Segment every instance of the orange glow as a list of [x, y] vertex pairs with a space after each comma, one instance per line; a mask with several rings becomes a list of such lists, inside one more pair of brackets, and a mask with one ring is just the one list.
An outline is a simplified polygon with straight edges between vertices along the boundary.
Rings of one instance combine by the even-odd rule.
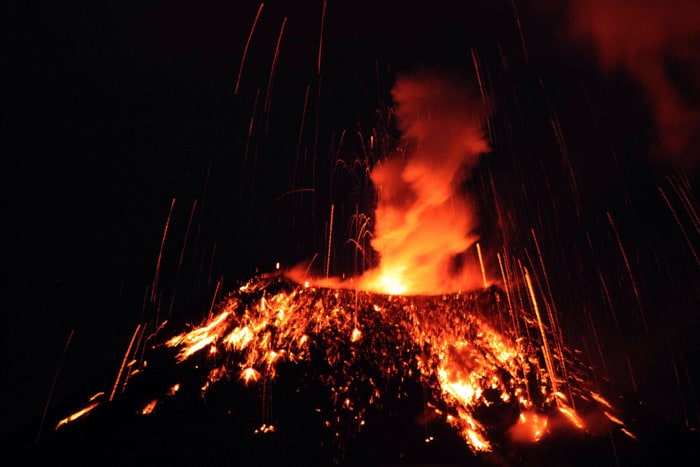
[[546, 432], [548, 424], [548, 417], [545, 415], [537, 413], [533, 411], [523, 411], [520, 415], [517, 423], [510, 428], [509, 433], [511, 440], [522, 443], [536, 443], [542, 439]]
[[457, 268], [454, 260], [469, 249], [477, 239], [471, 232], [476, 227], [475, 210], [458, 188], [467, 170], [475, 164], [481, 154], [490, 150], [481, 131], [481, 105], [464, 93], [464, 85], [433, 76], [421, 75], [416, 77], [399, 79], [392, 92], [397, 105], [396, 114], [407, 150], [381, 162], [372, 170], [371, 178], [378, 192], [374, 237], [371, 245], [380, 255], [380, 265], [360, 278], [360, 288], [393, 295], [446, 293], [478, 287], [484, 283], [477, 266]]
[[276, 431], [276, 428], [272, 425], [263, 424], [260, 428], [255, 430], [254, 434], [265, 433], [272, 433]]
[[93, 403], [84, 408], [77, 412], [59, 421], [54, 430], [60, 429], [59, 428], [84, 416], [87, 414], [100, 404], [99, 402], [93, 402]]
[[461, 186], [482, 154], [491, 150], [482, 131], [485, 116], [482, 102], [465, 93], [465, 83], [455, 82], [444, 77], [425, 74], [399, 78], [392, 92], [396, 105], [395, 113], [402, 133], [401, 148], [373, 168], [370, 176], [377, 193], [372, 247], [379, 255], [379, 264], [356, 279], [347, 281], [326, 277], [312, 281], [307, 278], [307, 268], [299, 266], [286, 273], [289, 278], [304, 286], [339, 287], [358, 289], [391, 295], [432, 295], [477, 289], [488, 285], [481, 251], [471, 248], [478, 239], [473, 230], [477, 227], [476, 210]]
[[660, 152], [675, 162], [696, 167], [699, 163], [695, 130], [700, 122], [700, 113], [696, 104], [686, 97], [668, 71], [668, 63], [683, 63], [688, 69], [689, 85], [696, 89], [700, 86], [696, 40], [700, 34], [700, 2], [684, 0], [638, 0], [627, 2], [616, 2], [604, 0], [574, 0], [569, 7], [570, 34], [574, 39], [592, 43], [600, 65], [606, 69], [622, 68], [642, 86], [654, 115], [660, 141], [667, 151]]
[[604, 413], [607, 418], [614, 423], [618, 424], [619, 425], [624, 425], [624, 422], [623, 422], [617, 417], [613, 415], [606, 411]]
[[[313, 349], [322, 350], [323, 365], [341, 372], [342, 377], [327, 380], [337, 409], [349, 413], [358, 427], [364, 424], [363, 412], [386, 397], [375, 378], [394, 380], [414, 376], [427, 385], [433, 414], [451, 425], [473, 451], [493, 450], [490, 428], [482, 423], [478, 414], [496, 405], [516, 411], [520, 417], [508, 432], [512, 439], [521, 442], [536, 442], [546, 435], [553, 410], [562, 413], [577, 429], [586, 430], [580, 416], [568, 405], [569, 382], [562, 380], [555, 385], [546, 364], [541, 343], [531, 342], [495, 328], [488, 313], [484, 313], [477, 298], [488, 292], [475, 292], [426, 297], [385, 295], [342, 289], [322, 289], [297, 285], [291, 282], [274, 293], [267, 293], [268, 278], [243, 286], [238, 294], [221, 302], [219, 312], [199, 326], [167, 341], [166, 345], [179, 348], [178, 361], [198, 356], [208, 360], [223, 358], [224, 363], [211, 369], [202, 391], [206, 392], [211, 385], [237, 372], [230, 365], [238, 366], [241, 381], [246, 384], [274, 380], [280, 363], [310, 361]], [[371, 378], [351, 371], [353, 359], [361, 355], [363, 362], [376, 364], [376, 375]], [[531, 336], [542, 336], [536, 314], [532, 312], [523, 322]], [[364, 401], [358, 401], [350, 388], [360, 382], [371, 386]], [[606, 399], [590, 390], [584, 392], [611, 414]], [[328, 428], [335, 433], [341, 416], [328, 421]], [[212, 357], [208, 350], [214, 346], [223, 354]]]
[[103, 396], [106, 394], [102, 391], [100, 391], [89, 398], [89, 401], [92, 402], [96, 401], [98, 398]]
[[178, 355], [178, 359], [181, 361], [203, 348], [212, 344], [218, 337], [217, 331], [224, 327], [226, 321], [230, 313], [223, 312], [212, 320], [206, 327], [196, 329], [188, 333], [179, 335], [172, 338], [168, 341], [168, 345], [173, 346], [179, 345], [183, 341], [186, 345]]
[[241, 378], [246, 382], [244, 383], [257, 382], [260, 376], [259, 372], [252, 368], [245, 368], [241, 373]]
[[559, 408], [560, 413], [564, 414], [567, 418], [576, 428], [581, 429], [585, 429], [585, 425], [579, 416], [574, 410], [569, 407], [562, 404]]
[[602, 405], [608, 408], [608, 409], [612, 409], [612, 405], [604, 398], [599, 394], [595, 392], [591, 392], [591, 396], [594, 397], [592, 398]]
[[158, 401], [159, 400], [155, 399], [151, 401], [145, 406], [143, 408], [140, 412], [141, 415], [148, 415], [152, 413], [155, 409], [158, 403]]

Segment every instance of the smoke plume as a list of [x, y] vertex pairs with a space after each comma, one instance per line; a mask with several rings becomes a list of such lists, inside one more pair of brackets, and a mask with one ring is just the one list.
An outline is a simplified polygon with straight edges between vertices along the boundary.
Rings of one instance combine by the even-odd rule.
[[687, 165], [698, 165], [700, 158], [698, 131], [700, 127], [700, 3], [696, 0], [572, 0], [568, 11], [569, 31], [574, 39], [591, 41], [600, 64], [605, 69], [622, 68], [641, 85], [647, 96], [664, 152], [675, 161]]
[[380, 256], [379, 266], [365, 274], [361, 280], [362, 287], [388, 293], [438, 293], [470, 288], [481, 283], [480, 273], [457, 260], [477, 239], [472, 232], [477, 224], [475, 211], [461, 186], [481, 154], [490, 150], [482, 131], [483, 111], [480, 103], [469, 95], [466, 85], [445, 77], [424, 73], [400, 77], [391, 92], [396, 106], [395, 113], [402, 136], [402, 151], [379, 163], [372, 171], [371, 177], [377, 192], [373, 246]]

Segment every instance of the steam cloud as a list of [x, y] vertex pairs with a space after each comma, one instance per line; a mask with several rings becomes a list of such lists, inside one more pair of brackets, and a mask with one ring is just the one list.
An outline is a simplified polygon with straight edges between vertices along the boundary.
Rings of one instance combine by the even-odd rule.
[[459, 265], [454, 260], [478, 239], [472, 234], [477, 222], [475, 210], [463, 193], [460, 185], [477, 162], [480, 155], [490, 150], [481, 127], [484, 116], [481, 104], [471, 97], [463, 84], [442, 76], [422, 72], [410, 77], [405, 76], [398, 79], [392, 91], [396, 107], [396, 115], [405, 150], [378, 164], [370, 175], [378, 194], [375, 229], [372, 246], [380, 255], [379, 267], [366, 273], [361, 280], [364, 286], [386, 292], [409, 293], [439, 293], [474, 287], [481, 283], [480, 274]]
[[575, 39], [590, 40], [595, 48], [598, 60], [604, 69], [623, 68], [642, 86], [648, 97], [658, 131], [661, 144], [671, 158], [680, 163], [696, 166], [700, 163], [700, 141], [697, 134], [700, 129], [700, 1], [690, 0], [572, 0], [569, 10], [569, 31]]

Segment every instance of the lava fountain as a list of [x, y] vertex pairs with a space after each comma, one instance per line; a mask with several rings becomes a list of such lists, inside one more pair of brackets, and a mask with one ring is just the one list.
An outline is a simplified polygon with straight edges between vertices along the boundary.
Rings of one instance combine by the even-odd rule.
[[479, 271], [459, 263], [459, 256], [475, 243], [477, 237], [472, 233], [476, 225], [475, 210], [463, 194], [462, 182], [481, 154], [489, 151], [481, 127], [484, 116], [479, 104], [467, 94], [465, 87], [446, 79], [424, 74], [417, 77], [404, 77], [399, 79], [392, 93], [397, 106], [396, 116], [407, 150], [379, 163], [372, 171], [371, 178], [378, 192], [374, 238], [371, 245], [380, 255], [379, 267], [369, 271], [359, 280], [360, 288], [394, 294], [436, 294], [472, 289], [481, 284]]
[[[402, 134], [399, 146], [390, 156], [376, 164], [369, 175], [377, 193], [372, 247], [379, 256], [379, 263], [359, 277], [344, 282], [334, 277], [312, 280], [315, 285], [359, 289], [394, 295], [434, 295], [474, 289], [485, 285], [478, 264], [468, 260], [467, 252], [478, 238], [474, 231], [478, 224], [475, 208], [467, 196], [463, 185], [480, 156], [490, 149], [481, 130], [486, 114], [480, 103], [470, 95], [465, 84], [444, 76], [423, 71], [411, 76], [400, 76], [392, 91], [398, 128]], [[287, 276], [300, 283], [309, 283], [307, 267], [300, 265], [288, 272]]]

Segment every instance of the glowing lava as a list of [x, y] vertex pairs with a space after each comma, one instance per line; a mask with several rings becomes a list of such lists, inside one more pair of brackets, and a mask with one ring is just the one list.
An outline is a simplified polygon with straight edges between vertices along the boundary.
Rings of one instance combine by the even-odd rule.
[[[549, 373], [538, 343], [515, 339], [507, 332], [500, 332], [490, 322], [498, 315], [497, 306], [503, 298], [496, 289], [465, 294], [400, 297], [340, 289], [305, 287], [279, 277], [252, 280], [219, 304], [218, 312], [200, 325], [169, 340], [166, 345], [178, 349], [177, 359], [181, 362], [202, 355], [211, 367], [203, 392], [220, 379], [238, 377], [248, 384], [274, 381], [280, 365], [307, 363], [328, 371], [320, 377], [327, 386], [329, 400], [335, 401], [336, 416], [328, 418], [328, 428], [340, 432], [339, 424], [351, 425], [354, 432], [360, 431], [372, 411], [380, 412], [383, 399], [409, 396], [410, 381], [417, 381], [427, 389], [426, 410], [431, 410], [457, 431], [474, 452], [494, 450], [493, 438], [502, 425], [508, 427], [508, 435], [518, 442], [536, 442], [546, 435], [549, 418], [561, 415], [579, 430], [587, 430], [580, 414], [563, 402], [563, 396], [554, 391], [553, 379], [558, 378], [558, 386], [578, 396], [595, 402], [609, 414], [611, 408], [605, 399], [580, 383], [585, 367], [575, 360], [568, 363], [572, 380], [566, 382]], [[535, 336], [537, 327], [535, 318], [523, 310], [514, 317]], [[397, 394], [385, 393], [383, 388], [398, 383]]]

